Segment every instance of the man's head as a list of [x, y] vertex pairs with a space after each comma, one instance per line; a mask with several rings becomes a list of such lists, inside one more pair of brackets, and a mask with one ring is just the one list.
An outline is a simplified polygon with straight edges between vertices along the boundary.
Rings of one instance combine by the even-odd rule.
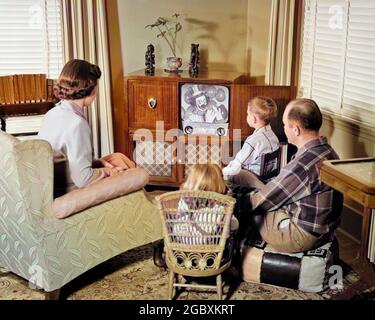
[[315, 101], [308, 99], [297, 99], [290, 102], [287, 106], [284, 112], [283, 116], [284, 130], [287, 137], [289, 143], [296, 145], [298, 147], [303, 146], [307, 142], [311, 140], [319, 137], [319, 131], [321, 127], [322, 123], [322, 115], [318, 106]]

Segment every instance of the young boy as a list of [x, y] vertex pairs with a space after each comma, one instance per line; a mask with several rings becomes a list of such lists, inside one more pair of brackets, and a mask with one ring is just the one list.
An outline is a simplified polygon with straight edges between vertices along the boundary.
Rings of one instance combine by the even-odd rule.
[[[249, 136], [244, 143], [242, 148], [231, 162], [226, 167], [222, 169], [224, 176], [235, 176], [239, 174], [242, 169], [253, 172], [254, 174], [259, 175], [260, 173], [260, 169], [261, 155], [267, 153], [273, 152], [279, 148], [279, 141], [278, 139], [272, 130], [270, 124], [272, 118], [276, 117], [277, 113], [277, 105], [271, 98], [260, 96], [258, 96], [249, 101], [247, 112], [247, 124], [256, 130]], [[236, 183], [235, 177], [229, 177], [229, 179]]]

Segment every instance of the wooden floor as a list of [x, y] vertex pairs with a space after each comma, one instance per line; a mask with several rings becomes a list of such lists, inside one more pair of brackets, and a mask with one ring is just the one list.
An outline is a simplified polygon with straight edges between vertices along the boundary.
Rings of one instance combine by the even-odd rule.
[[352, 267], [356, 272], [360, 274], [361, 278], [369, 284], [369, 286], [375, 286], [375, 265], [363, 260], [364, 259], [359, 259], [359, 253], [360, 245], [339, 231], [338, 231], [336, 235], [338, 239], [340, 251], [340, 258], [346, 263]]

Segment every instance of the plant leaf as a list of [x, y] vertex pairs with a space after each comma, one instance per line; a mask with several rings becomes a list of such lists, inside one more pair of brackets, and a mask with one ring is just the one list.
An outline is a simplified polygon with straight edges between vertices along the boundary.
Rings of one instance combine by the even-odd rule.
[[161, 23], [157, 21], [157, 22], [154, 23], [149, 25], [146, 25], [145, 28], [150, 27], [151, 28], [156, 27], [160, 25], [161, 25]]
[[175, 26], [175, 33], [176, 33], [182, 29], [182, 25], [179, 23], [178, 22]]
[[166, 33], [166, 31], [164, 31], [160, 33], [157, 35], [157, 39], [159, 37], [164, 37]]
[[165, 25], [168, 21], [169, 20], [163, 17], [159, 17], [157, 20], [157, 23], [158, 21], [160, 26], [160, 24]]

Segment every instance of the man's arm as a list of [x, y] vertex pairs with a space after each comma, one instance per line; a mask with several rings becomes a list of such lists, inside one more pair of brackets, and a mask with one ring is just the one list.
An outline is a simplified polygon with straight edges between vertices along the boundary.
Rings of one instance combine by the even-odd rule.
[[290, 167], [286, 167], [281, 171], [279, 175], [266, 184], [265, 186], [254, 192], [249, 194], [251, 204], [253, 210], [257, 209], [266, 212], [273, 211], [281, 208], [283, 205], [295, 202], [310, 194], [310, 186], [308, 174], [301, 164]]

